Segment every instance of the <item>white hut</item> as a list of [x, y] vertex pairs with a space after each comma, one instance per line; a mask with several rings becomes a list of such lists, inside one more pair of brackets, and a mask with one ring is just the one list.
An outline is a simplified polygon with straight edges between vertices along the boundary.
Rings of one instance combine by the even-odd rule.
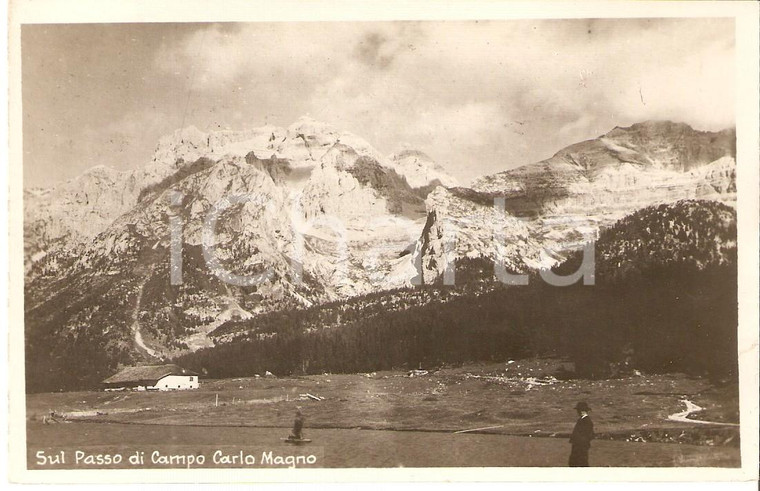
[[182, 368], [173, 364], [165, 365], [152, 365], [127, 367], [103, 381], [105, 390], [124, 390], [128, 389], [135, 390], [180, 390], [197, 389], [199, 385], [199, 378], [197, 373]]

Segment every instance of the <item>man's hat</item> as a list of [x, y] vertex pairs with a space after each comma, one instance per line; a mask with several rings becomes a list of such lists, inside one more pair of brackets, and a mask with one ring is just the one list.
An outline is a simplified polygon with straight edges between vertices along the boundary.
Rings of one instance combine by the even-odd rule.
[[578, 402], [575, 407], [576, 410], [583, 411], [590, 411], [590, 407], [588, 405], [585, 401], [581, 401], [583, 402]]

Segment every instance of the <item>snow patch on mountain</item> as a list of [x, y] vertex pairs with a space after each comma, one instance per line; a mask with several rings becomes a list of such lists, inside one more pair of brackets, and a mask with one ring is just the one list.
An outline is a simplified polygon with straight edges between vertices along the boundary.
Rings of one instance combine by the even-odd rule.
[[388, 158], [397, 172], [401, 175], [405, 177], [410, 186], [414, 188], [419, 188], [435, 184], [441, 185], [447, 187], [453, 187], [458, 185], [457, 180], [446, 173], [442, 166], [436, 163], [427, 155], [421, 151], [413, 150], [405, 150], [392, 155]]

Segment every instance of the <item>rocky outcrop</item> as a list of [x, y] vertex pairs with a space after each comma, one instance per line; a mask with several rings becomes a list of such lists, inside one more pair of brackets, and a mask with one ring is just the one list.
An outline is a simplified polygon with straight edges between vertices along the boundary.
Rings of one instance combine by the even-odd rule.
[[489, 200], [493, 203], [491, 196], [459, 188], [447, 189], [439, 186], [427, 197], [428, 219], [420, 241], [422, 277], [426, 284], [431, 284], [443, 276], [444, 283], [456, 283], [455, 261], [460, 258], [487, 258], [502, 265], [507, 272], [514, 273], [542, 266], [541, 243], [531, 236], [531, 231], [524, 221], [489, 205]]

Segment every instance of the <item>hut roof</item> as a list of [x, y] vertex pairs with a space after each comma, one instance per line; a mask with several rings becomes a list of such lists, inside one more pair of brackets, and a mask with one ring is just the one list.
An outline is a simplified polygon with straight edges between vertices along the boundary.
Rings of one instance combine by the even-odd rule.
[[145, 381], [157, 381], [166, 376], [171, 375], [197, 375], [197, 373], [185, 369], [173, 364], [165, 365], [148, 365], [127, 367], [102, 382], [108, 384]]

